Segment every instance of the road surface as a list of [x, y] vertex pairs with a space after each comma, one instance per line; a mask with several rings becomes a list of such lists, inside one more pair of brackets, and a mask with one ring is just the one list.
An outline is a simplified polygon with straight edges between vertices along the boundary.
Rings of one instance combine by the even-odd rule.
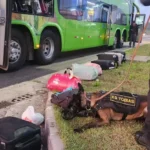
[[[30, 80], [52, 73], [62, 70], [68, 67], [71, 67], [71, 64], [76, 63], [83, 63], [97, 59], [96, 54], [98, 54], [100, 52], [107, 51], [103, 49], [89, 49], [91, 50], [86, 50], [70, 53], [64, 54], [59, 58], [52, 64], [45, 66], [39, 66], [37, 65], [33, 62], [29, 62], [20, 70], [15, 72], [7, 73], [0, 73], [0, 88], [2, 88], [15, 84]], [[150, 37], [145, 36], [143, 42], [147, 42], [150, 41]], [[128, 49], [128, 43], [126, 43], [126, 44], [122, 50], [124, 50]]]

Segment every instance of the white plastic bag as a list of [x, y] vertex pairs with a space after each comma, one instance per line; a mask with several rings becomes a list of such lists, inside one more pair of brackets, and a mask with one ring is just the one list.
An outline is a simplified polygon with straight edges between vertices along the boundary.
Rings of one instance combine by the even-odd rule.
[[91, 66], [89, 66], [82, 64], [72, 64], [72, 66], [73, 74], [82, 80], [95, 80], [98, 76], [98, 71], [95, 67]]
[[22, 115], [22, 119], [37, 125], [40, 125], [44, 120], [44, 116], [43, 115], [39, 113], [35, 113], [34, 108], [33, 106], [28, 106], [28, 108], [24, 111]]
[[91, 62], [83, 64], [87, 66], [92, 66], [97, 69], [98, 73], [98, 75], [102, 75], [102, 69], [100, 65], [93, 63], [89, 63]]

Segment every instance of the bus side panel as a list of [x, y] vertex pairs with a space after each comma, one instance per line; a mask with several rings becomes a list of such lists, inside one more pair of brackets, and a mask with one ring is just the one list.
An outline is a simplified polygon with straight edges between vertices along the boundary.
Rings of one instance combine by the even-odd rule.
[[64, 41], [62, 37], [63, 37], [63, 32], [62, 34], [61, 29], [56, 22], [55, 18], [46, 17], [42, 16], [37, 16], [21, 14], [13, 13], [12, 16], [12, 25], [20, 27], [23, 26], [29, 31], [32, 36], [34, 47], [34, 49], [38, 49], [40, 44], [40, 40], [42, 32], [45, 28], [49, 28], [50, 29], [52, 27], [56, 27], [58, 30], [61, 36], [62, 46], [63, 46]]
[[36, 46], [39, 45], [39, 35], [36, 33], [38, 33], [34, 25], [35, 25], [34, 21], [35, 23], [35, 17], [32, 15], [22, 14], [16, 13], [12, 13], [12, 23], [13, 27], [15, 27], [19, 29], [21, 27], [23, 27], [27, 29], [31, 35], [33, 40], [34, 49], [35, 49], [39, 48]]

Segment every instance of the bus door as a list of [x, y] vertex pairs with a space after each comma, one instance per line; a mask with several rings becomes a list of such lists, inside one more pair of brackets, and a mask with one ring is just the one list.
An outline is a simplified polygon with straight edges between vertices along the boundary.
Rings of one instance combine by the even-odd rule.
[[112, 10], [112, 6], [109, 5], [105, 7], [104, 5], [102, 13], [102, 18], [105, 17], [103, 15], [106, 15], [107, 16], [106, 25], [106, 32], [105, 41], [105, 45], [111, 46], [112, 44], [113, 46], [114, 40], [114, 34], [112, 28], [111, 20]]
[[138, 26], [138, 33], [136, 41], [138, 42], [139, 39], [141, 34], [142, 34], [144, 28], [145, 20], [145, 14], [137, 14], [135, 17], [135, 21]]
[[8, 65], [9, 49], [10, 36], [11, 30], [11, 16], [12, 4], [12, 0], [0, 0], [0, 68], [4, 70], [7, 70], [8, 69]]

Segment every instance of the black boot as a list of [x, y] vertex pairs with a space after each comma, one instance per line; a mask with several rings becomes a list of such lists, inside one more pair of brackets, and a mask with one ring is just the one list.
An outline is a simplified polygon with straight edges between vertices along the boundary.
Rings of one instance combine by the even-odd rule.
[[148, 149], [146, 150], [150, 150], [150, 137], [149, 139], [150, 134], [149, 136], [148, 133], [141, 131], [139, 131], [135, 133], [135, 139], [137, 143], [141, 145], [146, 147]]

